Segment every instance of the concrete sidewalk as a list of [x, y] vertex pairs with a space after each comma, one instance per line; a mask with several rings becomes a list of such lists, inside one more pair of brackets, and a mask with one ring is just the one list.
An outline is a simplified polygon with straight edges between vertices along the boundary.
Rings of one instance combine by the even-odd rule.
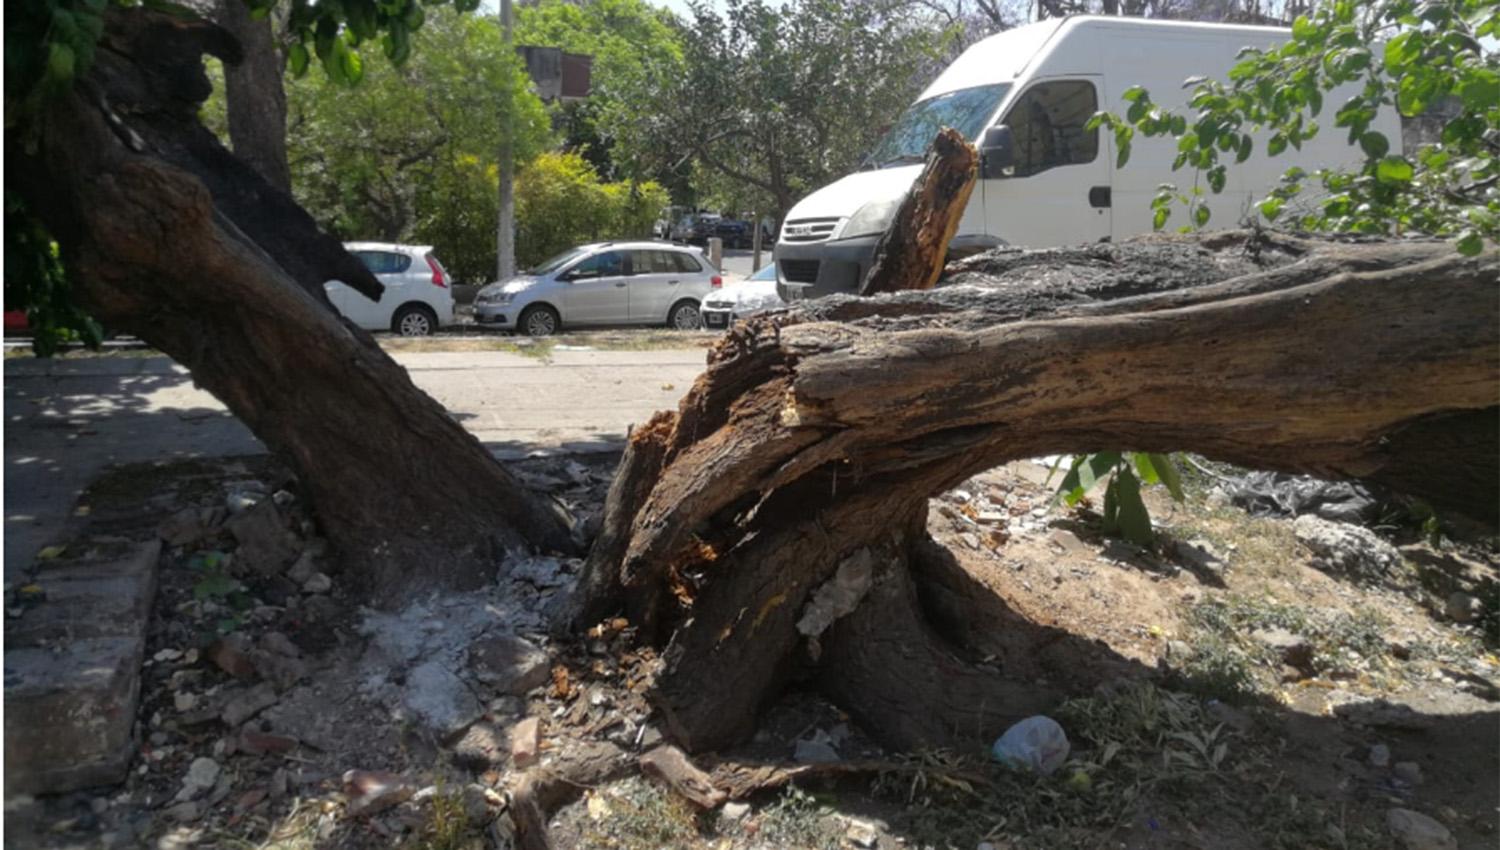
[[[108, 465], [263, 452], [265, 447], [208, 392], [194, 387], [186, 370], [164, 357], [108, 357], [64, 360], [11, 359], [4, 363], [5, 435], [5, 575], [29, 563], [37, 551], [63, 531], [77, 494]], [[631, 424], [642, 422], [656, 410], [674, 407], [705, 365], [704, 350], [553, 351], [547, 361], [506, 352], [401, 353], [394, 355], [416, 382], [500, 457], [518, 457], [537, 450], [600, 451], [620, 448]]]

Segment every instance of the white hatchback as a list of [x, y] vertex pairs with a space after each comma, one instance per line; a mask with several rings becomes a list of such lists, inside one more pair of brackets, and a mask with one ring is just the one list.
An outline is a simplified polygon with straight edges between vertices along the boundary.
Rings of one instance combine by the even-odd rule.
[[340, 281], [327, 281], [325, 290], [331, 303], [344, 316], [363, 329], [374, 331], [392, 331], [403, 336], [427, 336], [454, 322], [454, 301], [448, 275], [429, 247], [369, 242], [345, 242], [345, 248], [368, 268], [386, 288], [379, 301], [374, 301]]

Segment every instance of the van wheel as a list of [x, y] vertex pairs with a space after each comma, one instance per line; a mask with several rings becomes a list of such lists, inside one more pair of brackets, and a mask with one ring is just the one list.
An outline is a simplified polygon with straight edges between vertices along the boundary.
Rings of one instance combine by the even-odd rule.
[[431, 309], [421, 305], [405, 305], [398, 310], [393, 318], [392, 327], [393, 331], [404, 337], [416, 337], [433, 335], [438, 327], [437, 317]]
[[523, 311], [518, 320], [518, 329], [527, 335], [533, 337], [540, 337], [549, 336], [557, 332], [560, 326], [560, 319], [556, 311], [547, 305], [533, 305]]
[[702, 327], [701, 316], [697, 302], [689, 300], [685, 300], [675, 304], [669, 314], [668, 327], [677, 330], [696, 330]]

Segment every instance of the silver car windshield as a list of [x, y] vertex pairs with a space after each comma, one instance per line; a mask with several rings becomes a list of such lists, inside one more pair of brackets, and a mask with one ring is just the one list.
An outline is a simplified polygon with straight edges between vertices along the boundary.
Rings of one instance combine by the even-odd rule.
[[530, 269], [525, 273], [538, 276], [547, 274], [556, 270], [572, 260], [583, 255], [585, 251], [579, 248], [571, 248], [548, 259]]
[[967, 139], [975, 139], [987, 120], [994, 114], [1009, 88], [1009, 84], [995, 84], [958, 90], [935, 96], [911, 105], [867, 158], [866, 167], [879, 168], [922, 161], [926, 151], [941, 128], [953, 127]]

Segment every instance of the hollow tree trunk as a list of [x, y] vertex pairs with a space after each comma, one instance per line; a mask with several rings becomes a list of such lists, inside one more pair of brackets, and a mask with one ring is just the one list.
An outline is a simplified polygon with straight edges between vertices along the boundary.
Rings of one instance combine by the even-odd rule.
[[557, 508], [527, 491], [365, 334], [342, 320], [328, 306], [321, 284], [334, 277], [378, 297], [380, 284], [288, 197], [224, 151], [196, 119], [197, 106], [209, 91], [199, 58], [204, 49], [233, 62], [236, 45], [216, 26], [143, 11], [111, 10], [97, 62], [86, 80], [48, 108], [34, 155], [9, 145], [10, 166], [29, 205], [48, 225], [59, 242], [83, 300], [104, 323], [137, 335], [181, 363], [269, 447], [289, 461], [312, 498], [319, 521], [346, 563], [368, 576], [362, 584], [376, 603], [397, 604], [406, 590], [436, 586], [471, 587], [488, 580], [500, 548], [571, 548], [566, 519]]
[[964, 630], [929, 618], [924, 598], [958, 600], [948, 587], [924, 595], [922, 581], [942, 580], [943, 569], [909, 567], [937, 546], [923, 531], [927, 500], [981, 471], [1014, 459], [1102, 449], [1186, 450], [1249, 466], [1379, 482], [1494, 523], [1500, 474], [1500, 254], [1465, 260], [1445, 243], [1337, 243], [1231, 232], [1194, 239], [1155, 239], [1066, 250], [993, 252], [952, 266], [949, 286], [870, 298], [829, 298], [738, 324], [710, 353], [710, 366], [679, 406], [633, 437], [623, 462], [631, 481], [611, 492], [602, 534], [587, 564], [575, 626], [619, 607], [665, 650], [652, 696], [678, 743], [695, 752], [720, 748], [750, 733], [757, 710], [796, 677], [810, 681], [892, 746], [971, 746], [1057, 697], [1020, 679], [1036, 671], [986, 668], [950, 639]]

